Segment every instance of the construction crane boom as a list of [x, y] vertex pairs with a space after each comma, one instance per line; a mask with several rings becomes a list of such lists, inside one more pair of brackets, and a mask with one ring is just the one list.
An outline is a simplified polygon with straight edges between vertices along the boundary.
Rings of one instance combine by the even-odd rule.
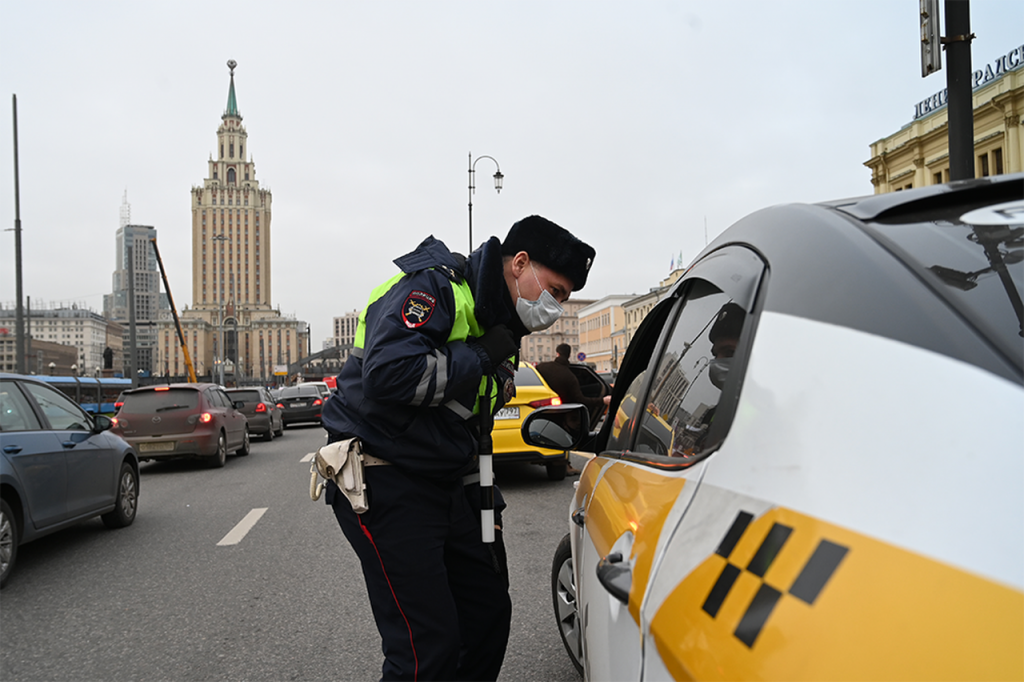
[[182, 328], [161, 257], [158, 248], [156, 238], [150, 238], [156, 257], [163, 281], [168, 297], [180, 345], [188, 372], [190, 382], [197, 383], [197, 378], [193, 364], [191, 360], [186, 341], [184, 337]]

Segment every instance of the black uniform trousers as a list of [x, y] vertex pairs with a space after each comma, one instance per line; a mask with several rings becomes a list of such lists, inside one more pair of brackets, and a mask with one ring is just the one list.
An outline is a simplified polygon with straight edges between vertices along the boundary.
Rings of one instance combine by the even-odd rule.
[[343, 532], [361, 560], [366, 586], [385, 655], [382, 671], [382, 680], [496, 680], [502, 664], [510, 630], [511, 606], [500, 530], [496, 532], [496, 546], [485, 545], [481, 540], [480, 519], [460, 481], [445, 483], [416, 477], [394, 466], [372, 466], [365, 469], [369, 508], [362, 516], [354, 513], [348, 500], [332, 482], [328, 486], [327, 503], [331, 504]]

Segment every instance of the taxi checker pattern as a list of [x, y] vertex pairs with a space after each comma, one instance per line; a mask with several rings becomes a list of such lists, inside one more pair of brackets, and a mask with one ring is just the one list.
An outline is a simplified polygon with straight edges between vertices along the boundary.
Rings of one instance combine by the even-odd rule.
[[784, 592], [764, 581], [764, 576], [785, 545], [794, 528], [775, 522], [744, 569], [729, 561], [731, 554], [754, 518], [753, 514], [741, 510], [715, 552], [727, 561], [701, 608], [714, 619], [741, 572], [745, 570], [761, 579], [761, 584], [733, 634], [748, 647], [752, 647], [779, 600], [786, 594], [797, 598], [809, 605], [813, 604], [848, 552], [848, 548], [826, 539], [822, 539], [788, 590]]

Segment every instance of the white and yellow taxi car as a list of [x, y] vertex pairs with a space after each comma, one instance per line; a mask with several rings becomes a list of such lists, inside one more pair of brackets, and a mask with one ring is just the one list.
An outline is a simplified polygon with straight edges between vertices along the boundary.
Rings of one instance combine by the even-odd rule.
[[610, 418], [598, 434], [581, 433], [582, 406], [547, 407], [530, 415], [522, 428], [528, 442], [592, 452], [569, 508], [568, 533], [553, 558], [552, 589], [557, 622], [568, 653], [588, 680], [779, 679], [1024, 679], [1024, 339], [1022, 333], [1024, 262], [1024, 175], [1012, 175], [819, 205], [780, 206], [754, 213], [727, 230], [698, 257], [668, 297], [649, 314], [628, 348], [613, 395]]

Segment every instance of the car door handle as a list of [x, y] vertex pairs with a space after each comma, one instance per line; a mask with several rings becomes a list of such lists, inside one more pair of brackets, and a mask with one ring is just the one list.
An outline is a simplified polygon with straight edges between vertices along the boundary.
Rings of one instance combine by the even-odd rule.
[[71, 440], [67, 440], [62, 442], [62, 446], [66, 449], [70, 449], [76, 447], [77, 443]]
[[585, 524], [585, 511], [584, 507], [581, 507], [572, 512], [571, 516], [571, 520], [577, 525], [583, 527]]
[[622, 565], [623, 558], [621, 552], [614, 552], [601, 559], [597, 567], [597, 576], [600, 582], [610, 594], [623, 604], [628, 604], [632, 578], [631, 569], [627, 566]]
[[7, 445], [3, 447], [3, 452], [7, 454], [17, 454], [22, 450], [21, 446], [10, 444], [12, 445]]

